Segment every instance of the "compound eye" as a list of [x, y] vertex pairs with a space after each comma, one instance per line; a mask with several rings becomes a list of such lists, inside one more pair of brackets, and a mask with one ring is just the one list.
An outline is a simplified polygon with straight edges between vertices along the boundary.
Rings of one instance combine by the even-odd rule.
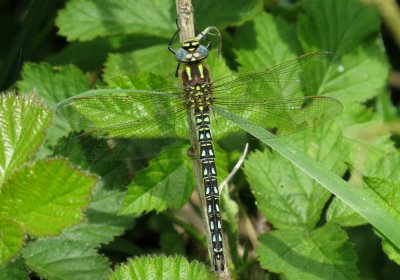
[[197, 50], [197, 52], [201, 55], [199, 56], [203, 58], [207, 56], [208, 56], [208, 50], [205, 46], [201, 45], [200, 45]]
[[182, 48], [178, 49], [178, 50], [175, 55], [176, 60], [183, 62], [187, 61], [187, 58], [188, 52]]

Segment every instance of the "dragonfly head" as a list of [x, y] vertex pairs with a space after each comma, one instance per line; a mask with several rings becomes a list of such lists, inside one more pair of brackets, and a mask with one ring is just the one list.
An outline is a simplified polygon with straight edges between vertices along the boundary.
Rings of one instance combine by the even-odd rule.
[[175, 56], [178, 61], [183, 63], [198, 62], [204, 59], [208, 56], [208, 50], [206, 46], [200, 44], [199, 40], [195, 39], [186, 39], [181, 45], [181, 46], [176, 53]]

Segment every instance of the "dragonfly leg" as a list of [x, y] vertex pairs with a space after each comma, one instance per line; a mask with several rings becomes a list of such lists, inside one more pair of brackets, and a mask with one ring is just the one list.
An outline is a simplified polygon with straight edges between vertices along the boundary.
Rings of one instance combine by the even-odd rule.
[[176, 32], [175, 32], [170, 41], [168, 45], [168, 49], [171, 53], [176, 54], [176, 52], [172, 47], [172, 45], [176, 37], [179, 32], [179, 26]]
[[213, 259], [215, 271], [218, 271], [219, 270], [218, 267], [217, 254], [214, 253], [214, 258]]
[[178, 23], [178, 19], [176, 19], [176, 23], [177, 29], [173, 36], [172, 37], [168, 45], [168, 47], [169, 51], [173, 53], [174, 55], [176, 52], [172, 47], [173, 42], [174, 42], [176, 37], [180, 30]]
[[180, 65], [180, 63], [178, 62], [175, 74], [175, 77], [179, 77], [178, 76]]
[[211, 43], [207, 36], [205, 35], [209, 34], [218, 36], [217, 37], [218, 45], [217, 51], [217, 55], [218, 57], [221, 52], [222, 44], [221, 35], [220, 31], [215, 27], [214, 26], [210, 26], [206, 28], [196, 36], [197, 41], [198, 40], [202, 40], [200, 39], [204, 38], [206, 39], [208, 43], [206, 47], [209, 48], [211, 47]]
[[192, 160], [193, 159], [195, 154], [193, 146], [191, 146], [192, 147], [189, 147], [187, 152], [188, 158], [189, 156]]
[[[223, 253], [214, 253], [213, 262], [215, 270], [216, 271], [224, 271], [225, 268], [224, 265], [225, 262], [224, 255]], [[218, 263], [218, 259], [220, 263], [220, 270], [218, 264]]]

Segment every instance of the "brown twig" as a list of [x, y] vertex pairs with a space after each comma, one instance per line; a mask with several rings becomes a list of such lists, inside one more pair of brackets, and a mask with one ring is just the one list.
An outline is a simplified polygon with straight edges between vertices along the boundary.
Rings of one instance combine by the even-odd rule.
[[393, 71], [390, 76], [390, 85], [394, 88], [400, 89], [400, 72], [396, 71]]
[[378, 9], [385, 24], [388, 28], [392, 34], [394, 39], [400, 49], [400, 9], [395, 0], [360, 0], [367, 4], [372, 4]]

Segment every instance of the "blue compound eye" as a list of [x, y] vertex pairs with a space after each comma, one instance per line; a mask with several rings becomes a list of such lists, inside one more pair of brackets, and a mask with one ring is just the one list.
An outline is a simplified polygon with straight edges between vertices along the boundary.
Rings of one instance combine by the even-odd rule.
[[208, 56], [208, 51], [207, 47], [206, 47], [202, 45], [200, 45], [197, 50], [200, 55], [201, 58], [204, 58]]
[[182, 48], [179, 48], [175, 55], [176, 59], [177, 60], [182, 62], [186, 62], [187, 60], [187, 58], [186, 57], [188, 52]]

